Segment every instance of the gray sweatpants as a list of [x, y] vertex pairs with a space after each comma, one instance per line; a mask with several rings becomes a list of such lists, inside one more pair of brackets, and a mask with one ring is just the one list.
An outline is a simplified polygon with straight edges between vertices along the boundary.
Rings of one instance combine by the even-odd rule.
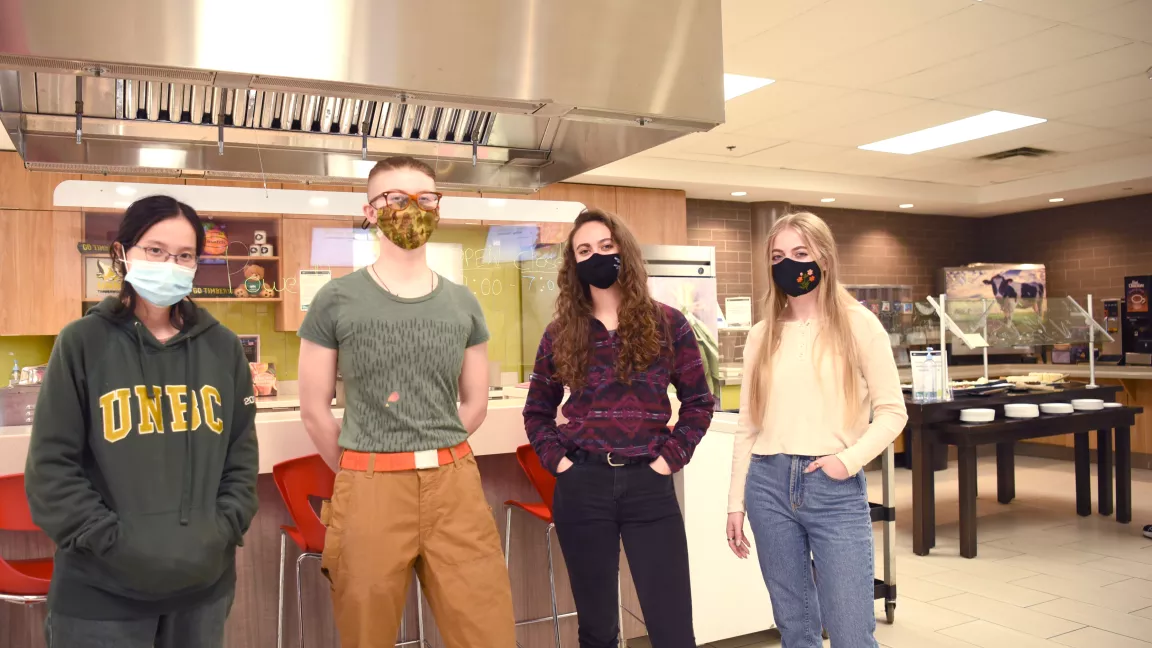
[[196, 607], [161, 616], [127, 620], [88, 620], [65, 616], [49, 612], [45, 625], [47, 648], [223, 648], [225, 624], [235, 596], [231, 593]]

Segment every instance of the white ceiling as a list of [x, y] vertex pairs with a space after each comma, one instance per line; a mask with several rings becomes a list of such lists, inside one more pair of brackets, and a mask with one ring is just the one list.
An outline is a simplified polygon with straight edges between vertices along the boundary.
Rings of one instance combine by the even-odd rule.
[[[1152, 0], [723, 0], [725, 72], [776, 79], [776, 83], [727, 102], [727, 122], [708, 133], [694, 134], [580, 176], [576, 181], [681, 188], [694, 197], [731, 199], [731, 191], [747, 191], [744, 201], [777, 200], [804, 203], [835, 196], [838, 206], [890, 210], [902, 203], [914, 203], [916, 212], [982, 216], [1046, 207], [1051, 196], [1065, 197], [1065, 204], [1152, 192]], [[857, 146], [990, 111], [1007, 111], [1048, 119], [1046, 123], [991, 137], [912, 155], [862, 151]], [[1049, 157], [985, 162], [973, 158], [1025, 145], [1056, 152]]]

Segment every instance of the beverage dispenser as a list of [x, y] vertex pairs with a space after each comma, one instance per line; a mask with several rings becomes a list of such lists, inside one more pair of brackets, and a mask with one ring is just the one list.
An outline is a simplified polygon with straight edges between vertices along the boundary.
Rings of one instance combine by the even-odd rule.
[[1122, 306], [1122, 346], [1125, 364], [1132, 365], [1152, 365], [1152, 313], [1149, 308], [1149, 285], [1152, 281], [1152, 274], [1142, 276], [1129, 276], [1124, 279], [1125, 297]]

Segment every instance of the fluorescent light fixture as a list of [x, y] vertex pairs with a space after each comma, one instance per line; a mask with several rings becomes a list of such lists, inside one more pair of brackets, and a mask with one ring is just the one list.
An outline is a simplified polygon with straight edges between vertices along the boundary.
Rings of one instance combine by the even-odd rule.
[[1033, 117], [998, 111], [991, 111], [982, 114], [884, 140], [857, 147], [864, 150], [901, 154], [913, 154], [994, 135], [1046, 122], [1046, 119]]
[[505, 207], [507, 203], [507, 199], [493, 198], [488, 199], [488, 203], [489, 207], [494, 208], [501, 208]]
[[731, 196], [736, 197], [742, 197], [747, 196], [747, 192], [745, 191], [733, 191], [735, 192], [731, 192]]
[[1061, 197], [1058, 197], [1054, 198], [1050, 198], [1049, 201], [1051, 203], [1059, 203], [1064, 201], [1065, 199]]
[[906, 204], [901, 204], [900, 203], [899, 208], [904, 209], [909, 209], [914, 207], [914, 204], [908, 203], [904, 203]]
[[746, 94], [776, 82], [772, 79], [725, 73], [724, 76], [724, 99], [727, 101], [739, 96]]
[[325, 207], [329, 205], [329, 198], [322, 196], [313, 196], [309, 198], [309, 204], [314, 207]]
[[138, 192], [135, 188], [125, 185], [121, 185], [116, 187], [116, 193], [121, 196], [127, 196], [129, 197], [134, 195]]
[[141, 148], [139, 151], [139, 165], [143, 167], [181, 169], [185, 166], [186, 155], [185, 151], [175, 149], [153, 148]]
[[825, 197], [827, 198], [822, 198], [820, 202], [825, 203], [832, 203], [836, 201], [836, 199], [832, 197]]

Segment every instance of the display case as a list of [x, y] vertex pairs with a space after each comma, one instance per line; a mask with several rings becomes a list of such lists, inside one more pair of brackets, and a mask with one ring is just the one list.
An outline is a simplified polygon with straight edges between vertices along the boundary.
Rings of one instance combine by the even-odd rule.
[[914, 289], [908, 285], [846, 285], [845, 289], [864, 306], [874, 313], [888, 332], [898, 366], [908, 366], [910, 343], [908, 337], [914, 321]]

